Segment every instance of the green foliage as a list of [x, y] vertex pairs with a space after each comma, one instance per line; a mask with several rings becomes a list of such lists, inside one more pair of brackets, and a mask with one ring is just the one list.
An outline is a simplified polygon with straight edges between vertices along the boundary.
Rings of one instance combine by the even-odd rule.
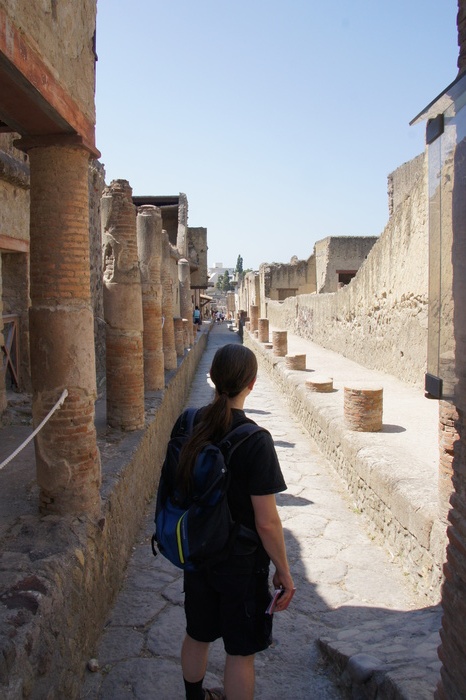
[[224, 292], [231, 291], [234, 289], [234, 285], [231, 284], [231, 278], [227, 269], [223, 275], [219, 275], [218, 280], [216, 284], [216, 288]]
[[241, 255], [238, 255], [235, 271], [237, 273], [240, 275], [243, 271], [243, 259]]

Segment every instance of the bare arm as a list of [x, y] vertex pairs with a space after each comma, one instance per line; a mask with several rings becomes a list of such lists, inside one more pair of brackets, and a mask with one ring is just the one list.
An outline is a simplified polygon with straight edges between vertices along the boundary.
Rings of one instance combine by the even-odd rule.
[[283, 587], [286, 591], [280, 598], [277, 605], [276, 610], [279, 611], [286, 608], [290, 600], [293, 593], [294, 585], [290, 572], [286, 552], [282, 526], [276, 505], [275, 496], [272, 494], [263, 496], [251, 496], [251, 499], [254, 511], [256, 528], [259, 536], [265, 549], [273, 563], [276, 569], [273, 579], [273, 583], [276, 588]]

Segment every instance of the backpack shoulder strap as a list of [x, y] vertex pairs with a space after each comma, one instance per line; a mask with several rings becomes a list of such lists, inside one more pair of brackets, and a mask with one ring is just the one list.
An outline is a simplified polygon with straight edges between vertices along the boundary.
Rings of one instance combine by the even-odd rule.
[[225, 462], [227, 466], [235, 449], [252, 435], [261, 432], [268, 432], [266, 429], [254, 423], [245, 422], [239, 425], [232, 430], [223, 438], [219, 444], [220, 448], [224, 454]]
[[180, 425], [178, 431], [178, 435], [189, 435], [193, 432], [194, 423], [197, 412], [198, 409], [192, 407], [187, 409], [183, 412], [181, 416]]

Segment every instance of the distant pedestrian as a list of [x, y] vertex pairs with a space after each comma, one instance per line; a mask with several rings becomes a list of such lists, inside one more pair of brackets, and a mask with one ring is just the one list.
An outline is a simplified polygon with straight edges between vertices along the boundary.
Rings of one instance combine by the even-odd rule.
[[[187, 700], [253, 700], [255, 680], [254, 661], [256, 653], [271, 645], [272, 615], [265, 613], [272, 596], [269, 590], [269, 565], [271, 559], [275, 567], [273, 582], [274, 588], [284, 588], [275, 610], [284, 610], [290, 602], [294, 589], [287, 559], [282, 527], [274, 495], [286, 489], [271, 435], [266, 431], [258, 431], [238, 447], [231, 458], [228, 497], [233, 520], [253, 532], [253, 541], [238, 539], [225, 561], [213, 564], [206, 570], [184, 573], [185, 610], [187, 625], [181, 655], [181, 660]], [[246, 417], [243, 408], [245, 400], [254, 387], [257, 373], [257, 361], [253, 352], [241, 344], [229, 344], [216, 351], [209, 374], [215, 387], [215, 396], [212, 403], [200, 409], [196, 415], [194, 432], [183, 451], [180, 463], [180, 480], [189, 483], [196, 456], [205, 444], [218, 442], [235, 426], [252, 421]], [[203, 682], [207, 667], [209, 644], [219, 637], [223, 638], [226, 654], [224, 689], [204, 690]], [[171, 434], [176, 434], [180, 424], [180, 417]]]
[[193, 314], [193, 323], [199, 326], [203, 323], [202, 322], [201, 313], [198, 306], [196, 304]]

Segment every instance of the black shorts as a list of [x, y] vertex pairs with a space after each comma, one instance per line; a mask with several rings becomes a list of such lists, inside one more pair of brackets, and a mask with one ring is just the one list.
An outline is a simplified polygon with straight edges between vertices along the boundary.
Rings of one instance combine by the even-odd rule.
[[216, 567], [214, 571], [202, 572], [184, 572], [185, 609], [188, 635], [195, 640], [203, 642], [212, 642], [222, 636], [226, 654], [247, 656], [266, 649], [272, 643], [272, 616], [264, 613], [271, 599], [268, 581], [268, 569], [263, 567], [257, 572], [256, 559], [254, 555], [232, 555], [227, 562]]

